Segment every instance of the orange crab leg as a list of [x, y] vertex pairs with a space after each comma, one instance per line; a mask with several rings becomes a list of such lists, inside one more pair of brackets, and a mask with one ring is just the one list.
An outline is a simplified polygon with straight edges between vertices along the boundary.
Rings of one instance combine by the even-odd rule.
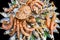
[[19, 25], [19, 23], [20, 25], [19, 20], [17, 20], [17, 34], [18, 40], [20, 40], [20, 29]]
[[40, 1], [36, 3], [40, 4], [42, 6], [45, 4], [41, 1]]
[[25, 32], [23, 28], [21, 28], [22, 35], [23, 33], [25, 36], [29, 36], [29, 34]]
[[23, 35], [28, 36], [30, 35], [24, 31], [22, 22], [20, 22], [20, 28]]
[[35, 4], [36, 6], [40, 8], [42, 8], [42, 6], [40, 4], [36, 3]]
[[6, 10], [4, 9], [6, 8], [3, 8], [5, 12], [10, 12], [15, 8], [17, 7], [17, 4], [14, 5]]
[[31, 28], [29, 29], [26, 24], [27, 24], [25, 20], [23, 23], [24, 30], [25, 29], [27, 31], [33, 31], [34, 29], [35, 28]]
[[13, 24], [13, 18], [14, 20], [12, 13], [10, 16], [10, 22], [7, 26], [5, 25], [3, 24], [5, 23], [2, 23], [2, 27], [4, 30], [8, 30], [11, 29], [11, 28]]
[[51, 20], [49, 16], [49, 13], [46, 17], [46, 24], [49, 29], [51, 21]]
[[17, 25], [16, 27], [17, 23], [16, 25], [16, 19], [14, 19], [14, 26], [12, 32], [10, 34], [11, 37], [15, 32], [16, 30]]
[[29, 0], [25, 3], [28, 5], [33, 1], [31, 0]]

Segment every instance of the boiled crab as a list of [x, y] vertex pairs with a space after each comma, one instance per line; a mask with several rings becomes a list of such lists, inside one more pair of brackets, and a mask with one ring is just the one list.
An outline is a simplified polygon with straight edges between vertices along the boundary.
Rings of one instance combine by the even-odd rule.
[[[33, 28], [28, 28], [28, 26], [27, 22], [31, 22], [34, 23], [32, 22], [34, 19], [34, 22], [36, 22], [34, 17], [31, 17], [31, 10], [29, 6], [26, 5], [22, 6], [21, 9], [20, 7], [18, 12], [16, 12], [16, 16], [14, 18], [12, 14], [10, 16], [10, 20], [9, 24], [5, 25], [3, 21], [2, 28], [6, 30], [10, 30], [12, 28], [13, 29], [12, 32], [9, 34], [12, 35], [16, 32], [17, 32], [18, 39], [21, 37], [19, 36], [21, 31], [23, 35], [27, 36], [31, 35], [29, 34], [35, 29]], [[30, 20], [30, 21], [25, 20], [27, 19]], [[12, 27], [13, 25], [13, 28]]]

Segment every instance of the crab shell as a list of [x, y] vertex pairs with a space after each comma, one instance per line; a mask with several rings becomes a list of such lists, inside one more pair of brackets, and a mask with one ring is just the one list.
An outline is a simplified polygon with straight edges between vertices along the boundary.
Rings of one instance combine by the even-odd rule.
[[29, 6], [25, 5], [24, 5], [17, 10], [19, 10], [16, 14], [16, 18], [21, 19], [25, 19], [31, 16], [31, 10]]

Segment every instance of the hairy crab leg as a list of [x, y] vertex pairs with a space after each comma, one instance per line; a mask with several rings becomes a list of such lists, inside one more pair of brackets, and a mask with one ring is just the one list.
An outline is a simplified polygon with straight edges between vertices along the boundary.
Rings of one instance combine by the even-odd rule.
[[27, 31], [33, 31], [34, 29], [35, 28], [30, 28], [30, 30], [27, 26], [26, 20], [25, 22], [24, 20], [23, 25], [24, 29]]
[[20, 24], [18, 19], [17, 22], [17, 34], [18, 40], [20, 40], [20, 25], [18, 24]]
[[42, 4], [41, 6], [40, 3], [39, 4], [38, 2], [34, 4], [37, 6], [39, 7], [37, 8], [42, 8]]
[[29, 36], [29, 34], [25, 32], [23, 28], [21, 28], [22, 35], [23, 33], [25, 36]]
[[7, 26], [3, 23], [2, 22], [2, 27], [4, 30], [8, 30], [11, 29], [11, 28], [13, 24], [13, 18], [14, 20], [12, 13], [10, 16], [10, 22]]
[[14, 19], [14, 26], [12, 32], [10, 34], [11, 36], [15, 34], [14, 33], [16, 32], [16, 27], [17, 23], [16, 25], [16, 19]]
[[24, 31], [22, 22], [20, 22], [20, 28], [23, 35], [28, 36], [30, 35]]

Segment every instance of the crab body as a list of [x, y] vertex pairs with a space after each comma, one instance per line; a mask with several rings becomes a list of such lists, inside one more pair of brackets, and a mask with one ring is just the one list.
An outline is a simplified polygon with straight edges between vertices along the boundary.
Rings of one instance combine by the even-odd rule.
[[[28, 25], [26, 21], [28, 21], [25, 19], [28, 19], [31, 15], [31, 10], [29, 6], [25, 5], [24, 4], [21, 8], [20, 7], [16, 13], [15, 17], [13, 17], [12, 13], [10, 16], [10, 23], [7, 25], [3, 24], [5, 23], [3, 21], [2, 28], [6, 30], [10, 30], [12, 28], [10, 35], [10, 36], [14, 35], [15, 32], [17, 32], [17, 36], [19, 40], [20, 36], [19, 37], [21, 31], [25, 36], [29, 36], [30, 34], [34, 29], [35, 28], [28, 28], [28, 26], [26, 25]], [[30, 17], [29, 21], [31, 19]], [[25, 32], [26, 29], [27, 32]], [[14, 26], [13, 28], [11, 27]], [[29, 32], [30, 32], [30, 33], [29, 34]]]
[[19, 10], [16, 14], [16, 18], [21, 19], [25, 19], [29, 17], [30, 15], [31, 17], [31, 10], [29, 6], [22, 6], [22, 7], [17, 10]]

